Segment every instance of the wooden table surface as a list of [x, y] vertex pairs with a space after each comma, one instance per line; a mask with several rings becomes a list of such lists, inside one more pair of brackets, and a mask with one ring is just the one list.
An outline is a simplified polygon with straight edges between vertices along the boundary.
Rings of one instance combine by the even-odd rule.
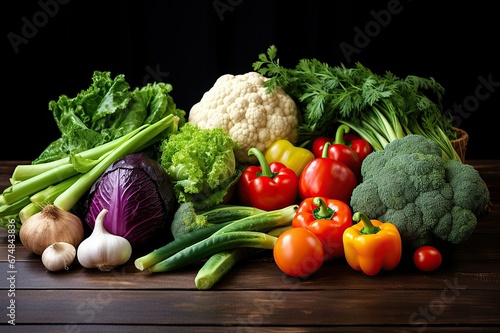
[[[275, 266], [270, 250], [238, 264], [212, 290], [200, 291], [195, 288], [194, 278], [200, 265], [193, 265], [179, 271], [166, 273], [152, 273], [136, 270], [132, 261], [140, 255], [135, 253], [127, 264], [110, 272], [83, 269], [76, 261], [67, 272], [48, 272], [42, 264], [39, 256], [29, 253], [17, 239], [11, 268], [8, 259], [8, 242], [6, 229], [0, 229], [0, 294], [1, 332], [152, 332], [166, 331], [271, 332], [500, 332], [500, 160], [474, 160], [466, 162], [474, 165], [488, 185], [491, 195], [492, 206], [488, 215], [480, 217], [476, 230], [466, 243], [445, 250], [445, 262], [436, 272], [424, 273], [416, 270], [406, 256], [396, 270], [370, 277], [351, 269], [345, 261], [328, 262], [317, 273], [305, 280], [287, 277]], [[0, 165], [0, 191], [9, 185], [8, 179], [13, 169], [20, 161], [2, 161]], [[8, 323], [14, 318], [15, 326]]]

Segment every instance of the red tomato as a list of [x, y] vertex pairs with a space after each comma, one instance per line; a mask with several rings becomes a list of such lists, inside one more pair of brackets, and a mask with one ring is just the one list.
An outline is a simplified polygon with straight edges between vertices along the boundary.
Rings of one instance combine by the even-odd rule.
[[282, 233], [278, 238], [274, 246], [273, 251], [274, 260], [279, 268], [287, 275], [297, 277], [306, 277], [316, 272], [321, 266], [324, 260], [324, 250], [321, 241], [309, 230], [302, 228], [292, 228]]
[[432, 246], [427, 245], [419, 248], [414, 252], [413, 259], [414, 263], [418, 269], [427, 272], [433, 271], [437, 269], [441, 265], [442, 261], [442, 256], [440, 252], [436, 248]]

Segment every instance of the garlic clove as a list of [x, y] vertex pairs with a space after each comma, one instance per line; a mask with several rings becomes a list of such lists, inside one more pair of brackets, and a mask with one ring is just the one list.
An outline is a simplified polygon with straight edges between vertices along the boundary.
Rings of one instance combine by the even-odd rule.
[[41, 258], [43, 264], [49, 271], [53, 271], [68, 270], [70, 265], [74, 260], [76, 256], [76, 248], [72, 244], [65, 242], [55, 242], [47, 247], [42, 253]]

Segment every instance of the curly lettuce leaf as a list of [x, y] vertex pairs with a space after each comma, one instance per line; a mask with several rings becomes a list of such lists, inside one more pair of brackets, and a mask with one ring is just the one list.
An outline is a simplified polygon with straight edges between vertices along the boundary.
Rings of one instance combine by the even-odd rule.
[[195, 203], [205, 201], [210, 205], [220, 203], [237, 176], [237, 166], [234, 151], [238, 144], [220, 128], [202, 129], [190, 123], [186, 123], [180, 130], [162, 142], [160, 147], [161, 155], [160, 161], [162, 166], [169, 174], [174, 184], [174, 189], [179, 202], [191, 202]]
[[177, 192], [177, 188], [174, 186], [174, 191], [178, 196], [178, 202], [191, 202], [196, 210], [201, 211], [210, 209], [221, 203], [223, 203], [231, 191], [238, 181], [242, 173], [241, 169], [237, 168], [232, 176], [228, 178], [217, 186], [218, 187], [213, 188], [206, 186], [197, 193], [188, 193], [181, 190]]

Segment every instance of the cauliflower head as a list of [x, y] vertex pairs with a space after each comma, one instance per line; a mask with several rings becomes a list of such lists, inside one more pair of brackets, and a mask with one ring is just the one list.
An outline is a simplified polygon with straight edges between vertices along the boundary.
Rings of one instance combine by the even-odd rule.
[[281, 139], [286, 139], [293, 143], [297, 141], [297, 130], [299, 123], [299, 113], [294, 100], [279, 87], [273, 92], [269, 92], [263, 83], [268, 79], [255, 71], [239, 75], [226, 74], [218, 78], [211, 89], [204, 94], [199, 102], [192, 106], [188, 118], [188, 122], [195, 124], [201, 128], [213, 128], [218, 127], [224, 129], [239, 146], [235, 150], [236, 160], [242, 163], [255, 162], [254, 157], [248, 155], [248, 149], [255, 147], [263, 152], [274, 142]]
[[362, 165], [363, 181], [353, 191], [350, 203], [354, 211], [361, 211], [371, 218], [394, 223], [400, 232], [403, 242], [412, 248], [432, 243], [436, 239], [458, 245], [467, 240], [476, 227], [477, 217], [487, 205], [489, 201], [489, 192], [478, 172], [474, 167], [456, 160], [447, 160], [442, 158], [442, 152], [434, 141], [419, 135], [410, 135], [387, 144], [384, 150], [375, 152], [367, 156]]

